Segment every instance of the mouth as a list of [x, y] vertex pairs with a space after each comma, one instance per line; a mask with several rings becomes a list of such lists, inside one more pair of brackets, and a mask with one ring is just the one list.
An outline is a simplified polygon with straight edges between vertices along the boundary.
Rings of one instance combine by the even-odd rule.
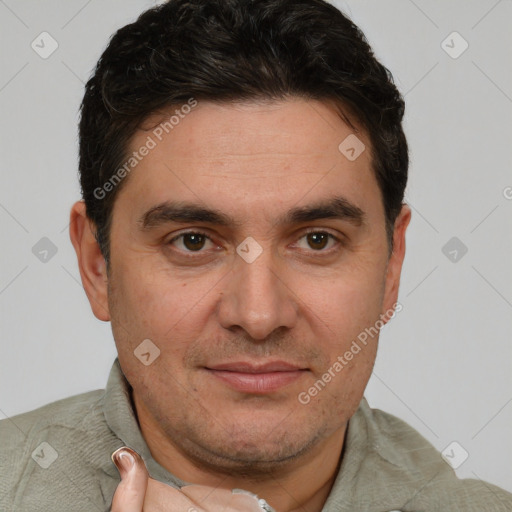
[[275, 361], [262, 364], [257, 364], [239, 361], [213, 365], [204, 368], [210, 375], [235, 390], [240, 392], [254, 394], [265, 394], [275, 392], [296, 381], [302, 377], [308, 369], [300, 366], [282, 361]]

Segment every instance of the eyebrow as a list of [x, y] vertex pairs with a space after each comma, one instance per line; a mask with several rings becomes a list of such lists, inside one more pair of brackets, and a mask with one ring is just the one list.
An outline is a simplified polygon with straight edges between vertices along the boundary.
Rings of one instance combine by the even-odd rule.
[[[148, 230], [170, 222], [186, 223], [191, 222], [199, 222], [226, 227], [239, 228], [242, 224], [219, 210], [205, 207], [199, 204], [183, 201], [166, 201], [149, 209], [139, 218], [138, 222], [142, 230]], [[276, 221], [277, 225], [290, 225], [324, 219], [337, 219], [349, 222], [356, 226], [360, 226], [366, 222], [366, 216], [365, 212], [342, 196], [336, 196], [312, 204], [293, 208], [278, 217]]]

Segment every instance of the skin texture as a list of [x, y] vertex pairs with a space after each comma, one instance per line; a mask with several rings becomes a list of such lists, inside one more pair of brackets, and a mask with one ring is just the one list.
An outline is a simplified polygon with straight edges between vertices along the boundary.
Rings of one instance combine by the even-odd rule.
[[[347, 351], [360, 332], [373, 325], [396, 304], [410, 210], [405, 204], [395, 223], [394, 250], [389, 259], [382, 197], [372, 169], [370, 141], [362, 130], [356, 133], [367, 149], [351, 162], [337, 148], [354, 130], [345, 124], [330, 104], [294, 98], [279, 102], [226, 104], [201, 102], [152, 149], [125, 179], [114, 206], [111, 236], [111, 265], [109, 276], [81, 201], [72, 207], [70, 234], [77, 253], [82, 281], [95, 316], [111, 323], [122, 369], [131, 385], [141, 430], [155, 460], [186, 482], [227, 489], [242, 488], [259, 495], [280, 512], [321, 509], [334, 481], [348, 421], [359, 405], [376, 359], [377, 335], [307, 404], [299, 403], [298, 394], [308, 390]], [[256, 364], [277, 360], [290, 362], [303, 370], [294, 381], [270, 393], [246, 393], [233, 388], [206, 369], [225, 362], [246, 361]], [[170, 200], [188, 201], [221, 211], [237, 220], [237, 226], [212, 225], [204, 222], [165, 223], [143, 231], [139, 220], [151, 207]], [[361, 226], [344, 219], [325, 218], [288, 225], [277, 224], [277, 218], [292, 208], [329, 199], [340, 195], [365, 213]], [[151, 339], [161, 354], [147, 367], [133, 353], [144, 339]], [[248, 237], [255, 239], [263, 251], [256, 260], [248, 264], [235, 250]], [[161, 118], [153, 117], [136, 134], [130, 144], [132, 152], [143, 145]], [[171, 239], [185, 232], [203, 232], [209, 237], [202, 244], [183, 236], [171, 243]], [[312, 241], [308, 229], [337, 237]]]

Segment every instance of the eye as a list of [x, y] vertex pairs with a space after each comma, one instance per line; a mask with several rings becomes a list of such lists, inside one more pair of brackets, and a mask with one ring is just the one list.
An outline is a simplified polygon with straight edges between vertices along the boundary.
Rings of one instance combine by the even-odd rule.
[[330, 252], [328, 251], [324, 251], [325, 247], [328, 245], [329, 241], [332, 241], [340, 243], [339, 239], [330, 233], [325, 231], [310, 231], [301, 237], [299, 240], [306, 239], [306, 244], [310, 247], [305, 247], [306, 250], [313, 249], [314, 252]]
[[176, 241], [180, 240], [181, 247], [177, 247], [180, 249], [185, 251], [183, 252], [200, 252], [204, 248], [206, 243], [209, 242], [214, 245], [212, 241], [209, 236], [202, 232], [185, 232], [169, 240], [168, 244], [173, 246]]

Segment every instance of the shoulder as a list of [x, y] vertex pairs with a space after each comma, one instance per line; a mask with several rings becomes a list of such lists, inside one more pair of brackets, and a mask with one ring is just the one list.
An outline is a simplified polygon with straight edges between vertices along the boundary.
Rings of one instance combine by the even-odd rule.
[[0, 435], [2, 442], [0, 449], [0, 457], [4, 457], [7, 453], [15, 451], [19, 452], [20, 448], [39, 436], [40, 432], [46, 432], [50, 429], [58, 427], [64, 428], [69, 427], [74, 428], [86, 417], [92, 414], [100, 414], [99, 405], [104, 393], [104, 390], [96, 390], [59, 400], [48, 404], [34, 410], [7, 418], [0, 421]]
[[395, 416], [382, 410], [370, 408], [364, 400], [361, 407], [361, 414], [365, 416], [369, 441], [375, 454], [386, 462], [386, 467], [391, 468], [390, 473], [396, 485], [407, 485], [410, 489], [410, 499], [404, 503], [404, 510], [429, 510], [472, 511], [491, 510], [496, 512], [512, 510], [512, 494], [490, 483], [477, 479], [459, 479], [453, 469], [443, 458], [438, 450], [423, 436], [406, 422]]
[[[34, 410], [8, 418], [0, 420], [0, 472], [2, 476], [0, 486], [0, 510], [16, 510], [23, 502], [24, 510], [32, 510], [30, 503], [34, 502], [35, 511], [37, 500], [55, 488], [55, 482], [64, 489], [74, 477], [87, 480], [87, 474], [94, 474], [98, 469], [98, 463], [94, 460], [101, 448], [115, 446], [117, 440], [106, 423], [103, 412], [104, 390], [97, 390], [59, 400]], [[76, 465], [77, 458], [83, 463]], [[79, 475], [76, 468], [81, 468]]]
[[0, 462], [11, 453], [20, 453], [24, 447], [32, 444], [34, 440], [54, 429], [76, 428], [83, 422], [90, 422], [94, 417], [102, 414], [100, 403], [104, 394], [104, 390], [96, 390], [59, 400], [48, 404], [34, 410], [7, 418], [0, 421], [0, 437], [2, 441], [0, 448]]
[[10, 417], [0, 421], [0, 428], [3, 433], [12, 430], [23, 437], [23, 429], [43, 428], [57, 422], [65, 424], [72, 422], [79, 417], [83, 417], [84, 413], [100, 402], [104, 394], [104, 390], [95, 390], [58, 400], [33, 410]]

